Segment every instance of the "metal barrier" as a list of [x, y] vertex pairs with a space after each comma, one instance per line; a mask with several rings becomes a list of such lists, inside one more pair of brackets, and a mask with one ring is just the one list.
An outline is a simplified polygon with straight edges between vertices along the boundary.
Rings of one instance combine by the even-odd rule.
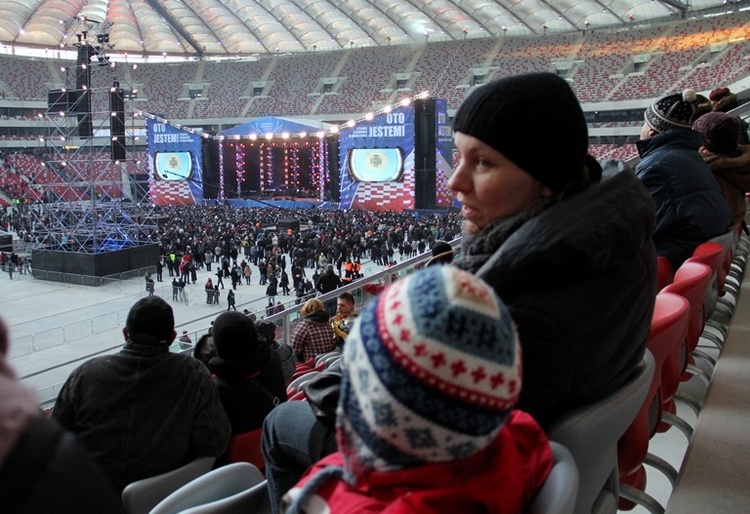
[[35, 279], [46, 280], [59, 283], [73, 285], [79, 285], [95, 287], [101, 287], [110, 292], [114, 289], [118, 292], [122, 290], [122, 283], [124, 281], [143, 276], [148, 272], [155, 273], [157, 267], [150, 266], [111, 275], [103, 276], [94, 276], [59, 272], [46, 270], [32, 269], [32, 274]]
[[[376, 295], [365, 290], [366, 286], [377, 285], [374, 289], [379, 290], [396, 280], [409, 274], [431, 257], [432, 253], [428, 252], [409, 259], [394, 266], [359, 280], [318, 297], [323, 302], [334, 300], [342, 293], [349, 292], [354, 296], [358, 311]], [[242, 301], [250, 295], [237, 294], [236, 305], [239, 310], [247, 309], [255, 314], [258, 319], [264, 319], [277, 324], [276, 339], [290, 342], [294, 328], [301, 318], [300, 310], [305, 302], [296, 303], [298, 299], [292, 298], [283, 303], [285, 311], [268, 316], [266, 310], [268, 298], [264, 296]], [[96, 317], [91, 320], [91, 333], [95, 334], [123, 326], [128, 310], [124, 310]], [[179, 338], [182, 331], [181, 327], [195, 322], [195, 320], [175, 327], [179, 335], [169, 351], [190, 354], [196, 342], [209, 330], [210, 326], [195, 330], [191, 330], [188, 334], [191, 339], [190, 348], [179, 344]], [[43, 408], [51, 408], [63, 382], [37, 391]], [[199, 284], [195, 284], [195, 288], [185, 288], [183, 301], [189, 304], [205, 303], [206, 297], [202, 286], [198, 289]], [[31, 352], [12, 354], [18, 351], [24, 346], [34, 347], [36, 335], [15, 340], [11, 350], [11, 359]], [[170, 282], [160, 283], [155, 292], [164, 298], [172, 298], [172, 287]], [[78, 334], [85, 329], [77, 323], [70, 333]], [[226, 309], [226, 296], [217, 306], [222, 310]], [[460, 243], [460, 238], [449, 243], [455, 248]], [[60, 340], [65, 341], [65, 329]], [[145, 294], [145, 289], [138, 296]]]
[[[89, 320], [82, 320], [45, 331], [15, 338], [9, 354], [9, 359], [13, 359], [39, 351], [82, 339], [111, 330], [116, 329], [124, 325], [129, 309], [123, 309], [94, 317]], [[95, 277], [37, 270], [34, 275], [55, 275], [54, 281], [59, 283], [81, 285], [92, 285], [86, 282], [90, 279], [101, 279], [103, 285], [110, 287], [108, 292], [112, 292], [112, 288], [117, 288], [118, 293], [123, 290], [122, 281], [124, 277], [133, 278], [154, 270], [154, 266], [106, 277]], [[131, 295], [135, 297], [143, 296], [143, 291]]]
[[89, 320], [82, 320], [62, 326], [53, 328], [45, 331], [15, 338], [9, 352], [9, 360], [53, 347], [58, 346], [111, 330], [116, 329], [123, 325], [127, 316], [128, 310], [123, 310], [94, 317]]
[[10, 345], [9, 352], [8, 356], [9, 360], [34, 352], [34, 346], [33, 335], [26, 335], [28, 336], [16, 337], [13, 338], [13, 344]]
[[57, 327], [35, 334], [33, 340], [33, 345], [34, 351], [38, 351], [50, 348], [64, 344], [66, 341], [64, 327]]
[[30, 254], [33, 250], [38, 249], [42, 246], [40, 243], [32, 242], [26, 242], [20, 239], [13, 239], [13, 251], [18, 254]]
[[64, 326], [64, 337], [66, 342], [78, 340], [89, 336], [92, 332], [92, 320], [83, 320]]
[[91, 319], [91, 331], [89, 335], [99, 334], [111, 330], [116, 329], [121, 326], [121, 321], [126, 319], [128, 310], [123, 310], [118, 312], [114, 312], [98, 316]]

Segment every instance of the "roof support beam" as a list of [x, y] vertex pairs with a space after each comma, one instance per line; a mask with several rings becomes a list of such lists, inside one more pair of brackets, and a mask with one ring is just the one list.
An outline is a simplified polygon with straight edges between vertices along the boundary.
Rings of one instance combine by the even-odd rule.
[[168, 10], [164, 8], [158, 0], [146, 0], [149, 5], [179, 34], [196, 50], [196, 57], [201, 57], [205, 51], [188, 31], [170, 14]]
[[662, 3], [677, 10], [678, 11], [684, 14], [688, 10], [689, 6], [688, 4], [685, 4], [677, 0], [658, 0]]
[[557, 15], [558, 13], [559, 18], [567, 22], [571, 27], [571, 29], [576, 29], [578, 28], [574, 22], [570, 19], [561, 11], [556, 7], [548, 0], [543, 0], [543, 1], [547, 7], [553, 10]]

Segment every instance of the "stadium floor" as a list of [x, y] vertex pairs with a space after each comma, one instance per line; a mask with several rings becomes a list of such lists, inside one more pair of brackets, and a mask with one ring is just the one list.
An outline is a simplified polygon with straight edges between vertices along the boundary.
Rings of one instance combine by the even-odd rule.
[[[33, 279], [30, 275], [14, 274], [14, 279], [9, 279], [7, 272], [0, 275], [3, 293], [0, 297], [0, 314], [9, 327], [11, 342], [11, 364], [23, 381], [36, 390], [42, 390], [63, 382], [74, 368], [91, 355], [116, 352], [123, 343], [122, 329], [128, 309], [138, 299], [146, 295], [144, 281], [141, 277], [101, 287], [70, 285]], [[178, 335], [186, 329], [195, 342], [195, 333], [203, 333], [218, 314], [227, 308], [226, 294], [232, 283], [226, 278], [219, 305], [206, 305], [205, 300], [204, 285], [209, 276], [216, 280], [214, 264], [211, 274], [204, 269], [198, 270], [196, 285], [187, 285], [186, 290], [191, 299], [189, 304], [172, 301], [171, 279], [165, 269], [163, 283], [156, 282], [156, 294], [168, 300], [173, 306]], [[257, 267], [253, 266], [251, 285], [239, 285], [236, 290], [238, 310], [256, 310], [266, 307], [265, 286], [258, 285]], [[54, 340], [62, 329], [75, 330], [89, 322], [104, 324], [111, 328], [62, 344]], [[362, 264], [366, 277], [384, 268], [365, 260]], [[42, 345], [51, 347], [27, 353], [33, 339], [53, 342]], [[275, 298], [283, 303], [294, 299], [294, 294], [288, 296], [280, 295]], [[309, 277], [313, 270], [306, 268]]]

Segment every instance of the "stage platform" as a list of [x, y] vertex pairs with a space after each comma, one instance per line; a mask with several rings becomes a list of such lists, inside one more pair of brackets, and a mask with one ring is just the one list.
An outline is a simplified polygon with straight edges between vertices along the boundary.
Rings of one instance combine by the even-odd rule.
[[150, 267], [155, 267], [159, 257], [159, 246], [155, 244], [134, 246], [112, 251], [97, 253], [79, 253], [45, 249], [32, 250], [33, 274], [34, 278], [62, 282], [71, 282], [70, 275], [76, 276], [75, 282], [82, 285], [97, 286], [103, 285], [100, 278], [144, 269]]

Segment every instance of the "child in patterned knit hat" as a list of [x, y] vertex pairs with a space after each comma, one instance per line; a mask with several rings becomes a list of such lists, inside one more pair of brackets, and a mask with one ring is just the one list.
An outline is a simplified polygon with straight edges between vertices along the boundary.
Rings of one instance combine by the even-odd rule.
[[512, 319], [489, 285], [474, 276], [449, 265], [429, 267], [395, 283], [367, 305], [352, 328], [344, 348], [342, 389], [337, 414], [337, 435], [339, 451], [316, 463], [282, 501], [287, 513], [434, 512], [522, 512], [544, 482], [553, 464], [548, 439], [530, 415], [513, 410], [521, 388], [520, 347]]

